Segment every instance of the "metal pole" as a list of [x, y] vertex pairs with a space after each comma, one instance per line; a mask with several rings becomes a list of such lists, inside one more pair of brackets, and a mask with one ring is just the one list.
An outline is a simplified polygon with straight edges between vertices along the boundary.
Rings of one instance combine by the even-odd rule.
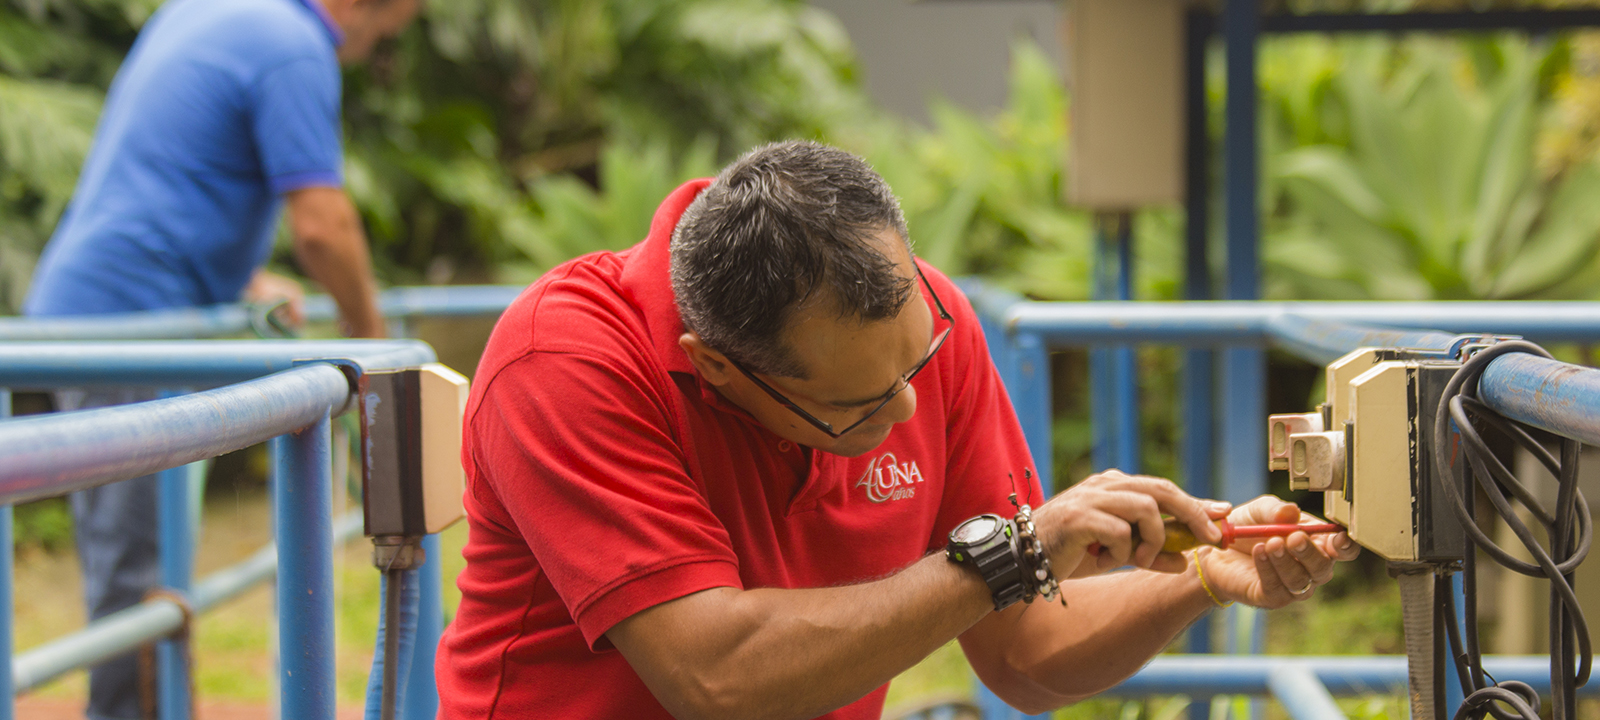
[[[15, 611], [13, 598], [14, 566], [13, 505], [0, 506], [0, 660], [5, 668], [11, 667], [14, 644], [13, 624]], [[0, 672], [0, 720], [14, 720], [15, 689], [10, 672]], [[0, 419], [12, 417], [12, 394], [9, 388], [0, 388]]]
[[[1225, 0], [1223, 26], [1226, 42], [1226, 77], [1227, 81], [1224, 174], [1227, 241], [1227, 273], [1226, 300], [1255, 300], [1259, 298], [1257, 176], [1257, 86], [1256, 54], [1259, 25], [1259, 0]], [[1223, 351], [1223, 476], [1222, 499], [1240, 504], [1265, 491], [1265, 356], [1259, 348], [1234, 348]], [[1229, 612], [1236, 629], [1247, 635], [1248, 653], [1259, 654], [1263, 634], [1263, 615], [1235, 605]], [[1252, 702], [1251, 717], [1259, 716], [1259, 705]], [[1240, 636], [1231, 632], [1230, 639]]]
[[[1130, 344], [1121, 344], [1112, 349], [1113, 380], [1117, 413], [1116, 455], [1119, 469], [1131, 474], [1140, 472], [1141, 431], [1136, 348]], [[1133, 267], [1131, 226], [1133, 217], [1130, 212], [1116, 214], [1115, 235], [1118, 273], [1116, 299], [1126, 301], [1133, 299]]]
[[[1128, 343], [1090, 349], [1091, 415], [1093, 434], [1093, 463], [1096, 470], [1116, 468], [1129, 473], [1139, 473], [1140, 430], [1136, 356], [1134, 348]], [[1095, 235], [1096, 239], [1094, 299], [1127, 301], [1132, 298], [1131, 214], [1127, 212], [1102, 212], [1095, 215]]]
[[[190, 512], [190, 497], [189, 466], [182, 465], [158, 473], [158, 504], [159, 556], [161, 571], [161, 585], [166, 589], [187, 598], [192, 586], [194, 536]], [[161, 720], [189, 720], [192, 707], [188, 637], [163, 639], [156, 645], [158, 668], [158, 711]], [[162, 397], [175, 397], [183, 393], [176, 391], [162, 391]]]
[[[1205, 53], [1213, 22], [1207, 12], [1192, 8], [1185, 16], [1185, 247], [1185, 300], [1207, 301], [1213, 298], [1209, 246], [1210, 175]], [[1215, 355], [1210, 349], [1189, 349], [1184, 352], [1184, 369], [1182, 374], [1181, 439], [1182, 482], [1190, 495], [1214, 497]], [[1187, 648], [1190, 653], [1205, 653], [1213, 651], [1213, 615], [1207, 614], [1188, 629]], [[1191, 718], [1205, 720], [1209, 715], [1209, 706], [1197, 702], [1190, 707]]]
[[[1091, 441], [1091, 460], [1093, 470], [1098, 471], [1116, 467], [1121, 460], [1115, 446], [1119, 412], [1114, 373], [1115, 360], [1110, 346], [1090, 346], [1088, 351], [1089, 373]], [[1114, 262], [1115, 250], [1106, 227], [1108, 220], [1104, 214], [1096, 214], [1093, 221], [1094, 259], [1092, 300], [1102, 301], [1115, 299], [1116, 290]]]
[[424, 536], [421, 544], [425, 554], [425, 561], [417, 574], [421, 584], [418, 622], [409, 675], [406, 681], [405, 706], [400, 716], [406, 720], [434, 720], [438, 711], [438, 696], [434, 672], [436, 650], [443, 627], [441, 543], [438, 534]]
[[1343, 720], [1347, 717], [1338, 707], [1328, 689], [1310, 668], [1300, 663], [1288, 662], [1268, 672], [1267, 683], [1273, 695], [1283, 706], [1293, 720]]
[[[1012, 393], [1017, 414], [1034, 462], [1034, 469], [1046, 498], [1054, 493], [1052, 431], [1052, 393], [1049, 352], [1039, 337], [1032, 333], [1019, 333], [1010, 338], [1011, 354], [1014, 359]], [[1019, 484], [1027, 478], [1018, 478]]]
[[298, 720], [335, 720], [335, 646], [332, 550], [330, 420], [325, 416], [302, 430], [274, 438], [270, 444], [274, 458], [275, 536], [278, 541], [278, 593], [281, 703], [282, 717]]

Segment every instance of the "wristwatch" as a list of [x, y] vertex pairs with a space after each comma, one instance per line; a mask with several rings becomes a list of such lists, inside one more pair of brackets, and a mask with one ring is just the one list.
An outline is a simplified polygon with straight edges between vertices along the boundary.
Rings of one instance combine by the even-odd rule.
[[983, 514], [964, 521], [951, 531], [946, 551], [947, 560], [975, 569], [990, 588], [996, 612], [1022, 600], [1026, 592], [1021, 564], [1016, 543], [1016, 528], [1012, 521], [993, 514]]

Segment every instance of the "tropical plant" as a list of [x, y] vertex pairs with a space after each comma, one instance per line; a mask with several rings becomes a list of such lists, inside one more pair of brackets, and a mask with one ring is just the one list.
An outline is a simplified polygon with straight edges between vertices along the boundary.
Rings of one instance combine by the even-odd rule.
[[77, 173], [89, 146], [104, 91], [139, 25], [154, 7], [153, 1], [131, 0], [125, 3], [36, 0], [14, 4], [0, 2], [0, 313], [13, 312], [19, 307], [35, 260], [71, 196]]
[[[760, 141], [796, 136], [816, 137], [864, 107], [847, 38], [832, 17], [798, 0], [549, 0], [472, 0], [465, 2], [433, 2], [419, 26], [368, 68], [347, 74], [346, 113], [351, 191], [366, 214], [386, 274], [395, 281], [415, 281], [442, 257], [476, 266], [478, 279], [494, 279], [500, 267], [513, 268], [505, 279], [521, 279], [574, 255], [639, 240], [644, 229], [611, 217], [620, 211], [637, 221], [636, 196], [608, 198], [609, 190], [669, 187], [691, 169], [698, 174]], [[605, 227], [579, 221], [585, 214]]]
[[1273, 202], [1264, 249], [1269, 297], [1419, 299], [1594, 297], [1600, 273], [1600, 206], [1592, 201], [1600, 192], [1600, 166], [1591, 157], [1546, 176], [1536, 165], [1536, 140], [1550, 110], [1549, 87], [1566, 66], [1565, 44], [1508, 36], [1479, 41], [1410, 40], [1306, 41], [1284, 53], [1295, 61], [1281, 64], [1283, 84], [1269, 87], [1269, 123], [1286, 149], [1269, 154], [1267, 197]]

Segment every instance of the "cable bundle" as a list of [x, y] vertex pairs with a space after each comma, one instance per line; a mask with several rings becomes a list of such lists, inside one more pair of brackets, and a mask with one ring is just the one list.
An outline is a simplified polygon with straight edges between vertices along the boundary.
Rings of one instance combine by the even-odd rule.
[[[1587, 554], [1592, 538], [1592, 520], [1589, 509], [1576, 482], [1581, 443], [1568, 437], [1560, 440], [1558, 460], [1519, 423], [1502, 417], [1478, 399], [1478, 380], [1488, 364], [1501, 355], [1517, 351], [1550, 358], [1543, 348], [1528, 342], [1506, 341], [1482, 349], [1465, 362], [1444, 389], [1433, 429], [1435, 470], [1443, 480], [1453, 508], [1470, 541], [1463, 563], [1465, 638], [1456, 620], [1455, 602], [1447, 575], [1439, 575], [1435, 588], [1436, 611], [1447, 631], [1450, 653], [1467, 697], [1454, 718], [1481, 718], [1490, 713], [1499, 720], [1537, 719], [1540, 702], [1537, 692], [1524, 682], [1497, 682], [1483, 670], [1477, 626], [1476, 548], [1512, 572], [1545, 579], [1550, 583], [1550, 635], [1552, 703], [1556, 720], [1574, 719], [1576, 688], [1585, 685], [1590, 675], [1592, 656], [1587, 625], [1573, 589], [1573, 573]], [[1492, 452], [1477, 429], [1478, 422], [1497, 429], [1532, 454], [1557, 478], [1558, 487], [1555, 511], [1548, 511]], [[1535, 561], [1531, 563], [1518, 559], [1493, 542], [1475, 520], [1474, 480]], [[1506, 490], [1541, 524], [1551, 542], [1547, 551], [1515, 511]], [[1467, 460], [1461, 488], [1452, 480], [1451, 467], [1461, 455]], [[1450, 442], [1453, 424], [1460, 445]]]

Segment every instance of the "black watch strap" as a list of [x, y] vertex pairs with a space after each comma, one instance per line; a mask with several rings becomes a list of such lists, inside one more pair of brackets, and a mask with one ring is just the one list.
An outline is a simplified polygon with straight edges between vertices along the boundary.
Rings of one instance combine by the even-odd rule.
[[990, 589], [996, 612], [1024, 599], [1026, 590], [1019, 551], [1017, 547], [1017, 530], [1014, 521], [992, 515], [971, 518], [967, 523], [987, 519], [997, 521], [998, 531], [979, 542], [964, 542], [957, 539], [960, 527], [953, 533], [945, 554], [949, 560], [976, 570]]

